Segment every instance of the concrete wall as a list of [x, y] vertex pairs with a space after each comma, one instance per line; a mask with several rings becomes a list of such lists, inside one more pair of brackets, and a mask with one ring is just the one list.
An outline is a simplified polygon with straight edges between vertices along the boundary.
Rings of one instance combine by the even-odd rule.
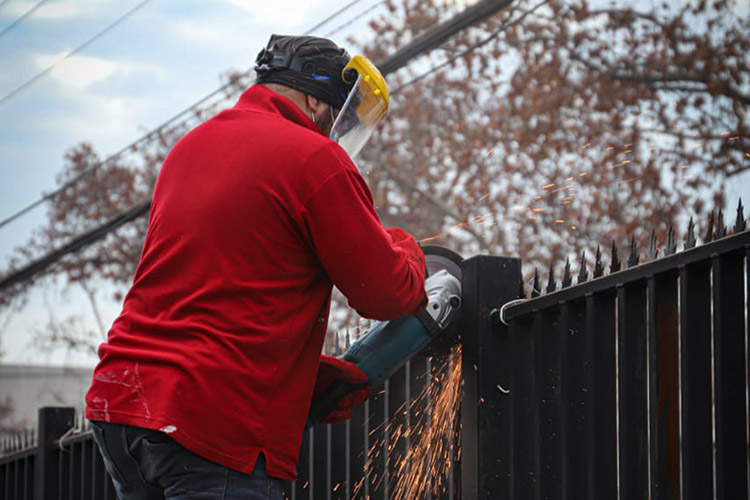
[[3, 405], [9, 397], [13, 409], [12, 413], [0, 422], [1, 426], [24, 427], [36, 427], [37, 415], [38, 408], [45, 406], [70, 406], [75, 407], [79, 413], [84, 410], [84, 396], [91, 382], [93, 368], [76, 368], [54, 367], [23, 365], [0, 365], [0, 401]]

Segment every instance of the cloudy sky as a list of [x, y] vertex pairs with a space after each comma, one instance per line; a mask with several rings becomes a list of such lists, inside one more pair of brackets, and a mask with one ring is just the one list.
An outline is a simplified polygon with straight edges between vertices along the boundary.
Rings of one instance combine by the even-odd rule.
[[[220, 74], [230, 69], [245, 70], [251, 67], [256, 55], [272, 33], [302, 34], [347, 5], [351, 7], [313, 33], [323, 36], [346, 24], [331, 37], [340, 43], [371, 18], [383, 10], [379, 0], [0, 0], [0, 221], [39, 198], [42, 193], [53, 190], [65, 150], [82, 141], [89, 141], [105, 158], [221, 86]], [[1, 362], [60, 362], [60, 356], [41, 357], [27, 345], [29, 332], [43, 324], [51, 302], [54, 309], [79, 307], [77, 297], [58, 298], [37, 293], [20, 314], [0, 314], [0, 348], [6, 352]], [[44, 218], [44, 206], [0, 229], [0, 262], [4, 262], [12, 248], [25, 242], [32, 231]], [[73, 358], [79, 363], [88, 363], [87, 358]]]

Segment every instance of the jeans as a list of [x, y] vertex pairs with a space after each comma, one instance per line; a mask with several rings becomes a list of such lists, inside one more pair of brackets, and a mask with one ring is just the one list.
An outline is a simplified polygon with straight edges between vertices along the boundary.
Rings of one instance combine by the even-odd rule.
[[120, 500], [201, 500], [205, 499], [230, 500], [281, 500], [284, 480], [267, 477], [263, 453], [259, 455], [254, 471], [248, 475], [207, 460], [184, 448], [165, 433], [132, 426], [92, 421], [93, 434]]

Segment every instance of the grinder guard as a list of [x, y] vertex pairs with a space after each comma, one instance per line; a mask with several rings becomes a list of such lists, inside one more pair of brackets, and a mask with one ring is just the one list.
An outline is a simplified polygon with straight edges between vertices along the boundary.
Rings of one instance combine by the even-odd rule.
[[[443, 247], [427, 246], [424, 249], [427, 265], [428, 276], [425, 286], [429, 301], [425, 311], [417, 315], [407, 315], [394, 320], [378, 322], [349, 347], [341, 358], [358, 366], [367, 376], [369, 385], [375, 387], [392, 375], [414, 355], [427, 345], [436, 346], [430, 351], [431, 355], [447, 352], [457, 341], [457, 327], [461, 296], [461, 256]], [[306, 425], [311, 426], [326, 416], [342, 397], [355, 388], [344, 382], [336, 382], [324, 393], [313, 400]]]

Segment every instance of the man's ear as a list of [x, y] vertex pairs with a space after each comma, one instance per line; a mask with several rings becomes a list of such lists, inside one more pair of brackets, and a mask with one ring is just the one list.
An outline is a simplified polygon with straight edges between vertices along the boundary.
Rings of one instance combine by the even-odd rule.
[[321, 102], [318, 98], [307, 93], [306, 98], [306, 103], [308, 107], [308, 109], [314, 113], [315, 114], [318, 110], [320, 106]]

